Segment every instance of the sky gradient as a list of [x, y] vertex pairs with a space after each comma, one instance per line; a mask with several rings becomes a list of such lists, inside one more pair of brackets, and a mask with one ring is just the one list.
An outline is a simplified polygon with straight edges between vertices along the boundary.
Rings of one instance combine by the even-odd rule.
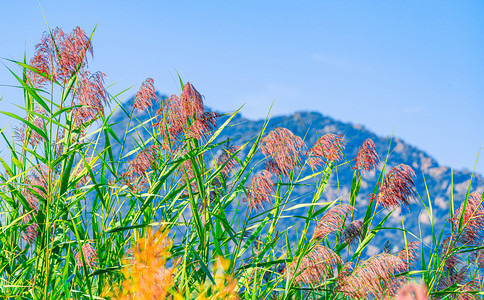
[[[123, 94], [126, 99], [133, 96], [145, 78], [154, 77], [156, 89], [165, 94], [180, 93], [176, 80], [177, 71], [185, 81], [190, 81], [205, 97], [205, 105], [220, 111], [233, 111], [245, 104], [241, 114], [252, 119], [265, 117], [273, 101], [273, 114], [279, 115], [301, 110], [317, 111], [340, 120], [360, 124], [382, 136], [395, 135], [427, 152], [442, 164], [472, 170], [480, 148], [484, 147], [484, 1], [245, 1], [238, 4], [233, 1], [98, 1], [42, 1], [21, 0], [1, 3], [4, 13], [0, 21], [0, 57], [21, 60], [25, 49], [29, 59], [46, 28], [40, 5], [51, 28], [59, 27], [68, 32], [78, 25], [89, 33], [98, 25], [93, 38], [94, 58], [90, 63], [90, 70], [106, 72], [110, 93], [115, 94], [129, 87], [134, 87]], [[13, 105], [22, 103], [22, 93], [17, 89], [0, 86], [0, 110], [19, 112]], [[15, 84], [14, 80], [5, 67], [0, 65], [0, 84]], [[484, 152], [476, 169], [484, 175]], [[8, 124], [3, 117], [0, 122], [2, 128]], [[2, 60], [9, 68], [14, 65]]]

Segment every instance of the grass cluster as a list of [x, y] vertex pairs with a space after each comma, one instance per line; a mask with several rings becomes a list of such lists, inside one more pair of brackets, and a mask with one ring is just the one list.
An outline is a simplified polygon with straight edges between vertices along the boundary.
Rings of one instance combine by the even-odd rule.
[[[407, 165], [386, 166], [391, 147], [383, 160], [370, 139], [364, 142], [356, 158], [345, 157], [344, 140], [338, 133], [321, 136], [314, 145], [305, 145], [304, 140], [283, 127], [266, 132], [267, 122], [249, 142], [239, 145], [236, 139], [221, 142], [216, 138], [228, 128], [237, 112], [223, 116], [206, 110], [200, 95], [193, 85], [180, 81], [181, 93], [157, 103], [153, 79], [143, 82], [130, 110], [123, 106], [119, 95], [110, 95], [104, 86], [102, 72], [88, 72], [88, 57], [93, 51], [90, 37], [77, 27], [68, 35], [58, 28], [44, 34], [32, 60], [10, 61], [16, 68], [12, 72], [24, 94], [23, 116], [1, 112], [21, 124], [11, 139], [3, 133], [9, 156], [0, 158], [3, 169], [0, 175], [0, 296], [9, 299], [412, 299], [480, 299], [482, 286], [484, 210], [482, 203], [484, 196], [469, 190], [460, 207], [455, 207], [451, 188], [449, 218], [437, 233], [433, 220], [431, 195], [418, 195], [414, 185], [414, 171]], [[422, 243], [418, 234], [407, 231], [403, 219], [401, 228], [385, 228], [386, 221], [397, 208], [424, 205], [432, 224], [431, 243]], [[349, 165], [354, 171], [352, 182], [337, 182], [350, 187], [350, 200], [324, 199], [325, 187], [337, 169]], [[381, 252], [368, 257], [365, 250], [375, 237], [387, 230], [399, 230], [406, 246], [396, 252], [388, 247]], [[372, 170], [376, 173], [371, 201], [361, 216], [355, 213], [363, 174]], [[112, 119], [113, 113], [124, 113], [129, 124], [123, 134], [116, 133]], [[302, 186], [314, 189], [309, 199], [293, 199], [293, 192]], [[303, 227], [280, 228], [280, 220], [303, 220]], [[147, 121], [136, 121], [140, 113], [151, 114]], [[297, 240], [290, 239], [290, 231], [297, 231]], [[265, 158], [261, 161], [254, 159], [259, 151]], [[112, 108], [109, 114], [103, 111], [108, 103]], [[294, 215], [303, 207], [306, 215]]]

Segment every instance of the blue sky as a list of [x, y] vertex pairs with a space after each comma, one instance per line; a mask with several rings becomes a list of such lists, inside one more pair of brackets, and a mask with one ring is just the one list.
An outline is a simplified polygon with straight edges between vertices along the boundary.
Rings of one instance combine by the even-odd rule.
[[[77, 25], [90, 32], [98, 25], [93, 39], [94, 57], [89, 69], [106, 72], [111, 94], [135, 86], [124, 94], [126, 98], [132, 96], [146, 77], [154, 77], [156, 89], [164, 93], [177, 93], [176, 72], [186, 81], [190, 81], [206, 97], [206, 105], [221, 111], [232, 111], [245, 104], [242, 113], [249, 118], [264, 118], [274, 100], [273, 114], [290, 114], [298, 110], [314, 110], [341, 120], [361, 124], [380, 135], [388, 136], [394, 131], [396, 136], [426, 151], [443, 164], [472, 170], [480, 148], [484, 146], [484, 1], [190, 1], [39, 1], [50, 27], [58, 26], [69, 32]], [[26, 45], [28, 58], [32, 55], [35, 45], [47, 28], [38, 1], [19, 0], [0, 3], [3, 13], [0, 19], [0, 57], [21, 60]], [[19, 112], [12, 105], [22, 103], [22, 94], [17, 90], [0, 86], [0, 110]], [[12, 84], [12, 78], [4, 66], [0, 66], [0, 84]], [[476, 169], [484, 174], [484, 152]], [[0, 120], [2, 128], [9, 123]]]

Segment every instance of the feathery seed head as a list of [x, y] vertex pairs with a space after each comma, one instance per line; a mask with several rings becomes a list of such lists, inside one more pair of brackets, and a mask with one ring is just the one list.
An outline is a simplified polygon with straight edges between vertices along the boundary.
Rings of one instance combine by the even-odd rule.
[[290, 281], [293, 277], [296, 284], [317, 284], [329, 276], [333, 273], [333, 266], [342, 264], [341, 258], [334, 252], [330, 249], [321, 245], [317, 245], [311, 252], [301, 258], [297, 257], [292, 261], [286, 269], [286, 276]]
[[[471, 258], [477, 267], [481, 269], [484, 268], [484, 248], [482, 249], [476, 250], [471, 254]], [[479, 245], [480, 247], [484, 246], [484, 242]]]
[[[24, 122], [20, 126], [15, 128], [15, 137], [18, 142], [24, 144], [28, 128], [30, 131], [30, 137], [27, 143], [34, 147], [44, 140], [41, 135], [34, 130], [30, 129]], [[26, 120], [30, 122], [41, 131], [45, 131], [44, 124], [44, 120], [41, 116], [46, 116], [47, 114], [45, 110], [41, 108], [37, 108], [33, 111], [36, 113], [31, 114], [31, 118], [25, 117]]]
[[[455, 213], [453, 218], [451, 221], [453, 222], [455, 231], [461, 230], [461, 234], [458, 240], [460, 243], [477, 244], [481, 240], [484, 235], [483, 229], [484, 227], [484, 207], [483, 207], [480, 194], [476, 192], [470, 194], [468, 199], [467, 206], [464, 208], [465, 202], [462, 202], [459, 208]], [[462, 225], [459, 229], [460, 222], [462, 218]]]
[[455, 242], [454, 244], [455, 240], [453, 237], [447, 237], [442, 243], [442, 248], [440, 252], [440, 259], [441, 261], [445, 261], [445, 268], [450, 269], [452, 269], [459, 264], [463, 262], [462, 261], [454, 250]]
[[65, 34], [60, 28], [56, 28], [52, 33], [44, 33], [41, 42], [36, 45], [36, 50], [34, 55], [29, 64], [36, 69], [40, 73], [45, 73], [44, 77], [35, 72], [28, 70], [27, 75], [32, 86], [38, 88], [42, 87], [48, 80], [45, 76], [49, 77], [56, 81], [59, 80], [66, 82], [70, 79], [73, 74], [87, 65], [87, 53], [93, 54], [92, 44], [89, 38], [80, 27], [76, 27], [69, 35]]
[[157, 114], [161, 119], [155, 124], [160, 126], [162, 133], [168, 132], [168, 137], [172, 140], [186, 131], [188, 137], [194, 138], [200, 140], [210, 131], [216, 126], [216, 120], [220, 115], [214, 112], [204, 111], [202, 97], [189, 82], [185, 86], [180, 98], [173, 94], [165, 103], [164, 107], [158, 110]]
[[406, 264], [408, 269], [412, 266], [414, 266], [412, 264], [417, 258], [417, 251], [420, 247], [420, 243], [418, 242], [409, 242], [407, 246], [398, 253], [397, 256], [398, 257]]
[[375, 149], [375, 145], [373, 141], [369, 138], [364, 141], [364, 143], [360, 146], [358, 154], [356, 158], [356, 163], [354, 168], [361, 171], [361, 172], [365, 171], [369, 171], [374, 168], [375, 165], [379, 162], [379, 158], [377, 153]]
[[[27, 188], [26, 187], [25, 193], [25, 197], [30, 209], [32, 209], [36, 212], [38, 212], [39, 208], [39, 202], [37, 197], [32, 191]], [[32, 187], [31, 189], [38, 193], [40, 195], [44, 194], [37, 188]]]
[[456, 292], [457, 292], [455, 299], [460, 300], [474, 300], [472, 299], [479, 300], [483, 298], [477, 293], [482, 292], [481, 287], [481, 281], [480, 283], [481, 278], [476, 278], [476, 279], [468, 281], [458, 288]]
[[36, 49], [34, 56], [30, 61], [30, 65], [38, 71], [27, 70], [27, 77], [29, 81], [29, 85], [35, 88], [40, 88], [47, 82], [47, 78], [38, 74], [38, 73], [42, 73], [45, 75], [52, 75], [53, 63], [54, 55], [53, 50], [51, 46], [51, 40], [50, 35], [44, 34], [40, 43], [36, 45], [35, 49]]
[[354, 264], [353, 262], [349, 261], [342, 266], [342, 267], [339, 272], [338, 277], [340, 280], [345, 277], [350, 276], [353, 270]]
[[345, 144], [342, 139], [342, 135], [337, 135], [329, 133], [319, 138], [313, 146], [307, 153], [307, 161], [311, 167], [315, 168], [318, 165], [322, 166], [323, 164], [328, 163], [339, 160], [341, 157]]
[[191, 83], [187, 82], [184, 86], [182, 93], [180, 98], [181, 108], [185, 117], [191, 119], [197, 119], [201, 118], [204, 112], [203, 100], [201, 95], [195, 88]]
[[179, 134], [182, 133], [187, 126], [187, 122], [186, 117], [182, 109], [182, 105], [179, 97], [173, 94], [167, 101], [168, 110], [167, 108], [167, 117], [166, 115], [168, 126], [168, 131], [171, 137], [175, 137]]
[[91, 74], [87, 71], [83, 71], [79, 75], [77, 91], [73, 104], [82, 106], [75, 109], [73, 122], [76, 127], [81, 128], [85, 122], [96, 120], [102, 116], [104, 116], [104, 107], [106, 104], [108, 99], [106, 91], [103, 84], [104, 73], [98, 72]]
[[319, 221], [314, 231], [312, 239], [322, 239], [327, 235], [335, 231], [339, 231], [344, 223], [346, 215], [349, 211], [353, 211], [354, 207], [350, 205], [343, 204], [339, 204], [332, 208], [327, 212], [323, 216]]
[[205, 112], [189, 126], [189, 129], [187, 133], [188, 136], [195, 139], [200, 140], [210, 131], [216, 127], [217, 119], [221, 115], [215, 112], [208, 111]]
[[39, 199], [44, 199], [46, 196], [46, 191], [48, 190], [47, 179], [47, 171], [45, 165], [40, 165], [35, 167], [33, 171], [26, 180], [26, 186], [24, 195], [29, 205], [30, 209], [33, 209], [36, 214], [39, 209]]
[[271, 173], [272, 174], [276, 175], [274, 176], [279, 176], [281, 173], [281, 171], [278, 166], [276, 162], [272, 159], [270, 159], [264, 163], [264, 169]]
[[[29, 243], [27, 244], [32, 244], [35, 240], [37, 236], [38, 230], [38, 225], [33, 219], [32, 221], [32, 216], [33, 212], [26, 214], [23, 218], [24, 225], [25, 224], [29, 224], [25, 229], [25, 230], [22, 234], [23, 239], [27, 241]], [[30, 224], [28, 223], [33, 222]]]
[[142, 110], [146, 110], [150, 109], [153, 105], [153, 100], [156, 100], [156, 94], [154, 86], [154, 80], [151, 78], [147, 78], [142, 84], [142, 85], [135, 98], [134, 107], [136, 109]]
[[300, 157], [300, 153], [304, 145], [302, 138], [295, 136], [290, 130], [280, 127], [269, 132], [268, 135], [261, 139], [260, 147], [264, 155], [271, 157], [281, 174], [288, 175], [292, 169], [293, 170]]
[[389, 284], [396, 274], [406, 270], [406, 264], [401, 259], [396, 256], [391, 254], [382, 253], [373, 256], [359, 264], [353, 271], [351, 275], [341, 277], [338, 284], [338, 290], [348, 297], [353, 297], [356, 299], [365, 298], [372, 294], [375, 297], [379, 295], [383, 295], [385, 286]]
[[262, 208], [263, 202], [270, 202], [270, 197], [274, 191], [273, 181], [271, 180], [272, 174], [265, 170], [262, 170], [253, 177], [251, 183], [248, 188], [249, 195], [246, 200], [248, 205], [250, 209], [258, 209]]
[[159, 150], [159, 146], [155, 145], [151, 145], [142, 150], [133, 160], [129, 165], [129, 170], [136, 175], [140, 176], [145, 174], [150, 168], [155, 165], [156, 161], [157, 154]]
[[415, 176], [413, 169], [407, 165], [403, 164], [399, 164], [391, 169], [385, 178], [380, 188], [376, 201], [380, 204], [389, 209], [393, 209], [403, 204], [408, 207], [410, 205], [410, 201], [416, 197], [415, 187], [413, 179]]
[[346, 227], [342, 237], [343, 241], [344, 241], [349, 245], [353, 245], [358, 242], [358, 240], [362, 237], [363, 231], [362, 232], [364, 223], [360, 220], [354, 220]]
[[447, 270], [443, 274], [440, 279], [440, 281], [438, 287], [440, 290], [445, 289], [456, 284], [464, 285], [469, 279], [469, 270], [468, 266], [464, 266], [458, 270], [454, 268]]
[[86, 53], [89, 52], [93, 54], [92, 44], [89, 38], [80, 27], [76, 27], [67, 37], [60, 29], [57, 29], [54, 35], [54, 40], [56, 44], [58, 64], [57, 72], [60, 79], [65, 82], [78, 70], [87, 65], [87, 58]]
[[97, 253], [95, 249], [89, 242], [85, 242], [81, 248], [81, 251], [76, 254], [75, 258], [76, 262], [76, 266], [81, 267], [83, 266], [83, 259], [86, 265], [86, 266], [93, 270], [96, 265], [97, 255]]
[[226, 148], [224, 148], [222, 153], [217, 159], [217, 166], [221, 166], [226, 163], [226, 165], [222, 168], [221, 173], [223, 177], [227, 177], [234, 168], [237, 162], [235, 159], [235, 157], [231, 159], [231, 157], [241, 148], [237, 146], [229, 146]]

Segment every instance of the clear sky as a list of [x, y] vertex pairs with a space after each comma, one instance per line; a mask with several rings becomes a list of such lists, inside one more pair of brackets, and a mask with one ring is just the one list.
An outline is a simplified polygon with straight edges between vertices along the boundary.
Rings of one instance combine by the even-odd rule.
[[[443, 164], [472, 170], [479, 150], [484, 144], [484, 1], [214, 1], [67, 1], [1, 0], [0, 57], [21, 60], [25, 47], [29, 58], [46, 27], [39, 2], [51, 27], [60, 27], [68, 33], [77, 25], [89, 32], [97, 25], [93, 40], [94, 58], [89, 69], [106, 72], [111, 94], [131, 86], [135, 87], [124, 94], [126, 98], [132, 96], [146, 77], [154, 77], [156, 89], [163, 93], [179, 93], [176, 72], [186, 81], [190, 81], [206, 98], [205, 104], [219, 111], [232, 111], [245, 103], [243, 114], [250, 118], [264, 118], [274, 100], [273, 114], [290, 114], [298, 110], [314, 110], [341, 120], [361, 124], [380, 135], [388, 136], [394, 131], [396, 136], [426, 151]], [[0, 86], [0, 110], [15, 111], [13, 103], [22, 103], [22, 94], [17, 90]], [[0, 84], [10, 84], [14, 82], [4, 66], [0, 66]], [[478, 171], [484, 174], [484, 152], [478, 166]], [[0, 124], [3, 128], [7, 123], [2, 116]]]

